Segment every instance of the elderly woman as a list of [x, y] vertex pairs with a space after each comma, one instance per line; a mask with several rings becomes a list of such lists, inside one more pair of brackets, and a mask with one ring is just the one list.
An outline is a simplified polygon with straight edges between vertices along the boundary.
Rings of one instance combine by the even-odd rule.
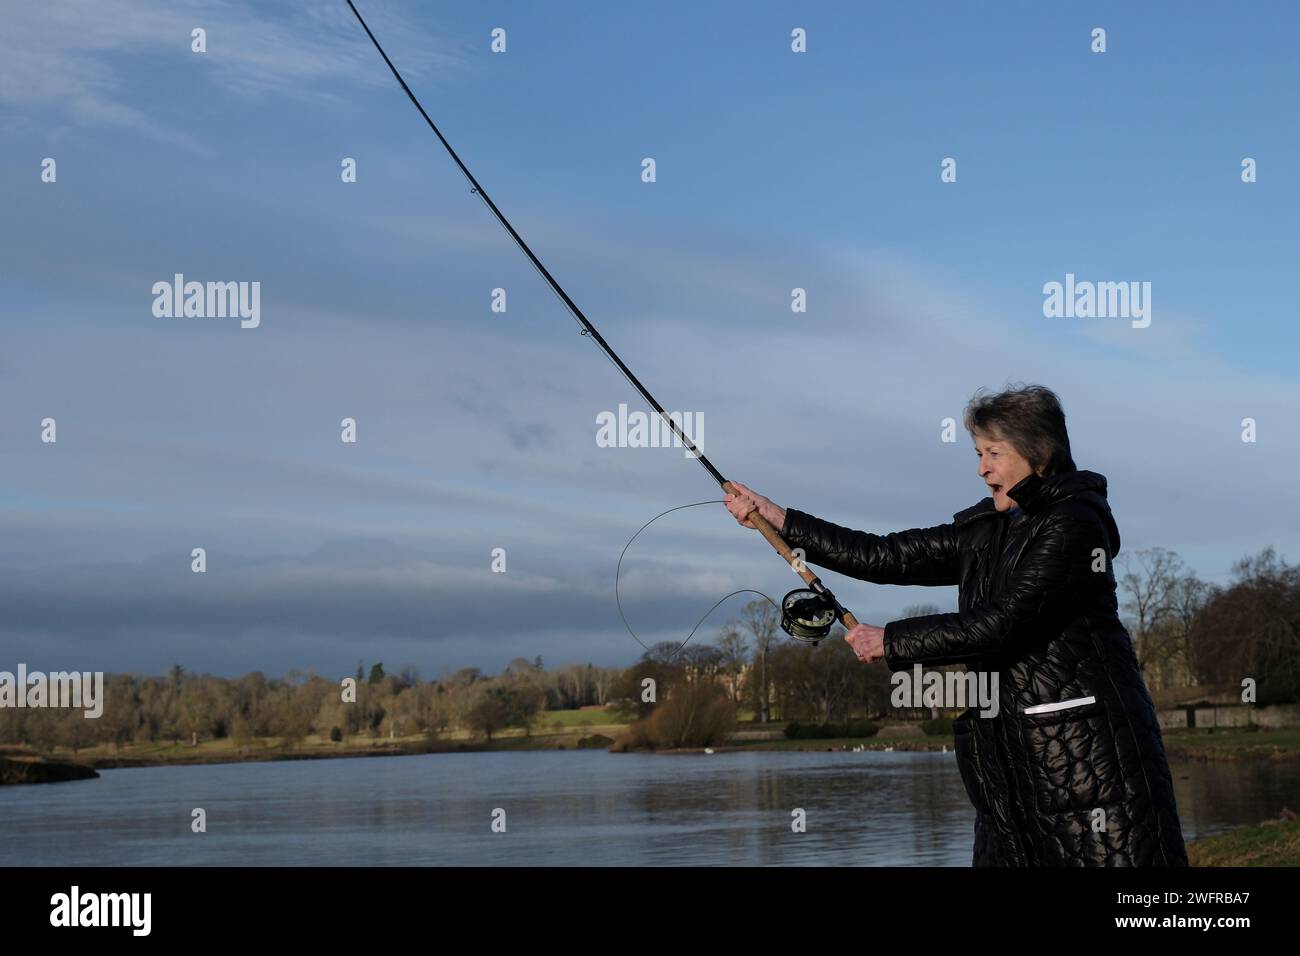
[[844, 635], [861, 661], [884, 660], [891, 671], [958, 663], [998, 675], [999, 709], [993, 717], [968, 708], [954, 723], [956, 759], [965, 788], [975, 810], [973, 865], [1187, 866], [1170, 773], [1152, 700], [1142, 678], [1129, 635], [1119, 620], [1113, 562], [1121, 541], [1106, 498], [1106, 478], [1075, 467], [1058, 397], [1045, 387], [1027, 386], [992, 395], [976, 394], [964, 416], [990, 496], [953, 516], [952, 523], [879, 535], [847, 529], [794, 509], [784, 509], [740, 484], [724, 502], [743, 526], [756, 508], [809, 563], [878, 584], [959, 586], [959, 611], [895, 620], [883, 628], [863, 624]]

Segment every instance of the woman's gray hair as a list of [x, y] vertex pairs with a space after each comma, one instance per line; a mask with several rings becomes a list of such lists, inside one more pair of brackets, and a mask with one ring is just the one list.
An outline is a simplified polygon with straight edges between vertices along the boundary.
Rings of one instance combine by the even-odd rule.
[[1076, 467], [1072, 458], [1064, 413], [1058, 398], [1050, 389], [1037, 385], [1019, 385], [996, 394], [986, 394], [983, 388], [977, 391], [964, 410], [964, 425], [974, 438], [977, 433], [986, 437], [1007, 441], [1027, 460], [1033, 469], [1046, 477], [1075, 471]]

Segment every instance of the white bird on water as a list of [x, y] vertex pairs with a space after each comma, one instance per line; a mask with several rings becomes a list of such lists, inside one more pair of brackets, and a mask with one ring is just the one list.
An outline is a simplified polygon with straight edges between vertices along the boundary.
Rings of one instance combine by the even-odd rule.
[[707, 754], [713, 754], [714, 752], [715, 751], [711, 748], [707, 748], [707, 746], [704, 751]]

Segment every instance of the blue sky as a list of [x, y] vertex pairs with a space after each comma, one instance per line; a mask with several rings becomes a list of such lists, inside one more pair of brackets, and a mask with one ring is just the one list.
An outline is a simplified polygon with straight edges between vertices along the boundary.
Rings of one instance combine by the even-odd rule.
[[[867, 531], [939, 524], [983, 496], [969, 442], [941, 443], [940, 429], [977, 387], [1038, 380], [1062, 395], [1079, 466], [1106, 473], [1126, 552], [1172, 547], [1204, 578], [1224, 583], [1233, 560], [1271, 544], [1293, 559], [1300, 551], [1295, 303], [1297, 10], [1285, 3], [1107, 4], [774, 4], [422, 3], [373, 0], [358, 5], [414, 90], [497, 203], [613, 346], [667, 408], [705, 414], [705, 453], [725, 473], [788, 505]], [[0, 44], [0, 173], [6, 237], [0, 382], [0, 660], [29, 667], [159, 671], [174, 663], [218, 673], [351, 670], [357, 660], [497, 670], [514, 656], [614, 664], [637, 656], [615, 610], [611, 579], [622, 544], [650, 517], [678, 504], [720, 497], [704, 470], [674, 450], [595, 447], [595, 415], [641, 401], [574, 323], [459, 176], [342, 3], [54, 2], [12, 8]], [[798, 582], [754, 533], [739, 530], [720, 506], [673, 513], [640, 536], [625, 564], [624, 606], [643, 640], [679, 638], [726, 591], [753, 586], [777, 597]], [[154, 317], [150, 287], [179, 271], [189, 279], [261, 282], [262, 324]], [[1042, 285], [1065, 277], [1152, 283], [1152, 323], [1043, 317]], [[881, 624], [922, 600], [952, 606], [953, 589], [885, 588], [829, 576], [859, 619]], [[338, 441], [343, 416], [358, 420], [358, 444]], [[191, 548], [207, 548], [209, 572], [190, 573]], [[39, 442], [42, 418], [58, 420], [58, 444]], [[341, 158], [358, 160], [358, 183], [340, 183]], [[491, 288], [507, 289], [508, 313], [489, 311]], [[790, 312], [793, 287], [808, 289], [808, 313]], [[1107, 53], [1090, 53], [1090, 30], [1107, 29]], [[492, 548], [507, 549], [507, 573], [489, 572]], [[790, 52], [792, 28], [807, 29], [808, 53]], [[44, 157], [57, 159], [58, 183], [39, 182]], [[189, 51], [193, 27], [207, 30], [207, 54]], [[489, 52], [492, 28], [507, 30], [507, 53]], [[1242, 184], [1240, 161], [1255, 158], [1260, 181]], [[939, 182], [944, 157], [957, 159], [958, 182]], [[1246, 416], [1258, 420], [1258, 442], [1239, 440]], [[657, 183], [640, 181], [645, 156], [657, 160]], [[706, 638], [745, 598], [715, 611]]]

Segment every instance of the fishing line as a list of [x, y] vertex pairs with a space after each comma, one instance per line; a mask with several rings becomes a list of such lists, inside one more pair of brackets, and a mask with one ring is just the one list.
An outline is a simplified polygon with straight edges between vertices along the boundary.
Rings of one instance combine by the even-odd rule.
[[[592, 339], [629, 382], [660, 416], [674, 434], [725, 492], [736, 494], [738, 490], [713, 465], [685, 432], [623, 362], [533, 252], [476, 179], [415, 96], [351, 0], [347, 4], [402, 89], [470, 184], [471, 192], [479, 197], [581, 327], [579, 333]], [[843, 607], [815, 573], [803, 566], [775, 528], [761, 516], [756, 508], [747, 515], [748, 520], [809, 587], [788, 593], [779, 605], [782, 615], [782, 628], [795, 639], [816, 645], [829, 631], [831, 624], [837, 618], [850, 630], [859, 624], [851, 612]]]
[[[650, 648], [633, 631], [623, 611], [619, 594], [619, 578], [623, 558], [631, 544], [642, 531], [659, 518], [674, 511], [709, 504], [726, 503], [721, 499], [677, 506], [659, 514], [645, 523], [626, 543], [620, 555], [616, 569], [615, 588], [616, 603], [621, 617], [629, 633], [649, 652]], [[780, 612], [781, 608], [772, 598], [763, 592], [746, 588], [734, 591], [726, 595], [714, 604], [695, 625], [685, 639], [673, 653], [673, 657], [684, 648], [696, 631], [716, 608], [733, 595], [744, 593], [755, 593], [766, 599]]]
[[[742, 588], [725, 595], [709, 608], [674, 652], [673, 657], [684, 648], [696, 631], [718, 606], [731, 597], [743, 593], [754, 593], [765, 599], [781, 614], [781, 628], [796, 639], [816, 646], [828, 633], [835, 618], [834, 608], [828, 604], [814, 591], [802, 589], [791, 591], [779, 603], [764, 592], [749, 588]], [[633, 631], [622, 608], [619, 587], [621, 565], [627, 550], [639, 535], [652, 523], [667, 514], [688, 508], [725, 502], [723, 498], [677, 506], [655, 516], [641, 526], [626, 543], [617, 562], [614, 588], [617, 607], [626, 629], [647, 651], [651, 649]]]

